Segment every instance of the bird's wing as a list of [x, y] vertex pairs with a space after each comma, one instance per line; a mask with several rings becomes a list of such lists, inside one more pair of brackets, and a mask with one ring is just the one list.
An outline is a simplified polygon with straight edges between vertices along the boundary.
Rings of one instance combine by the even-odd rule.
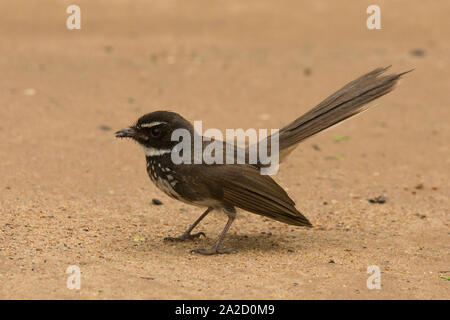
[[269, 175], [261, 175], [260, 170], [250, 165], [239, 165], [219, 165], [207, 166], [197, 174], [204, 175], [200, 180], [207, 184], [212, 197], [227, 205], [234, 206], [250, 212], [271, 218], [288, 224], [302, 226], [312, 226], [308, 219], [299, 212], [295, 207], [295, 203], [279, 185]]

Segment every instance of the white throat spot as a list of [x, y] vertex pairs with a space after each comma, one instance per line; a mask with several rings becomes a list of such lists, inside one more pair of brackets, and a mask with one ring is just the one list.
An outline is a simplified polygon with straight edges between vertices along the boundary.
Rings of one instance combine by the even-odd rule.
[[169, 149], [158, 149], [151, 147], [146, 147], [144, 146], [143, 148], [146, 156], [150, 157], [159, 156], [166, 154], [171, 153], [171, 150]]

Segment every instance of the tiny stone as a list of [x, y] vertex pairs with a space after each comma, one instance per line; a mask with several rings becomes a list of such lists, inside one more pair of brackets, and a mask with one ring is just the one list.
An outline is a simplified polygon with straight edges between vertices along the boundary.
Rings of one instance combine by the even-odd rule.
[[417, 48], [412, 50], [411, 49], [410, 54], [413, 56], [419, 57], [423, 57], [425, 54], [425, 50]]
[[382, 204], [386, 202], [386, 197], [383, 195], [378, 196], [367, 200], [371, 203], [375, 203]]
[[106, 125], [102, 125], [98, 128], [101, 130], [106, 131], [110, 131], [111, 129], [112, 128]]
[[159, 200], [155, 198], [153, 199], [152, 200], [152, 204], [157, 205], [162, 205], [163, 204], [162, 201]]

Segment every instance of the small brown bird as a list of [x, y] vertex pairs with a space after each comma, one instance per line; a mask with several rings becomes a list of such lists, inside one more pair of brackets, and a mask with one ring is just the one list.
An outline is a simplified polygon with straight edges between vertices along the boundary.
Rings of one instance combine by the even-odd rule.
[[[172, 141], [172, 133], [178, 129], [186, 129], [193, 137], [196, 133], [192, 124], [177, 113], [165, 111], [156, 111], [143, 116], [133, 125], [116, 133], [117, 138], [130, 138], [138, 142], [145, 150], [148, 174], [157, 187], [173, 198], [192, 205], [206, 208], [203, 214], [178, 238], [166, 238], [166, 240], [179, 241], [197, 238], [205, 233], [201, 232], [191, 235], [192, 231], [205, 216], [213, 210], [222, 210], [228, 215], [228, 221], [214, 246], [209, 249], [196, 249], [191, 251], [207, 255], [219, 253], [226, 253], [236, 250], [232, 248], [223, 249], [220, 246], [236, 215], [235, 207], [291, 225], [313, 227], [309, 220], [295, 208], [295, 203], [288, 195], [270, 176], [261, 174], [260, 170], [263, 166], [260, 162], [253, 164], [205, 164], [184, 163], [176, 164], [172, 161], [171, 154], [178, 141]], [[376, 69], [351, 82], [306, 113], [279, 130], [279, 158], [280, 164], [292, 150], [303, 140], [367, 109], [367, 103], [390, 92], [400, 77], [407, 72], [389, 75], [382, 75], [389, 67]]]

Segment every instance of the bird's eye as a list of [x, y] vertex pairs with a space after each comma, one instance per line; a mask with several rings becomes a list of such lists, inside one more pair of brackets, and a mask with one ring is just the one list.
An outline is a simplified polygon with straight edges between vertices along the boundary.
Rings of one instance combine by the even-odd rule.
[[161, 129], [158, 127], [154, 127], [152, 128], [151, 128], [150, 132], [153, 138], [154, 137], [159, 137], [161, 134]]

